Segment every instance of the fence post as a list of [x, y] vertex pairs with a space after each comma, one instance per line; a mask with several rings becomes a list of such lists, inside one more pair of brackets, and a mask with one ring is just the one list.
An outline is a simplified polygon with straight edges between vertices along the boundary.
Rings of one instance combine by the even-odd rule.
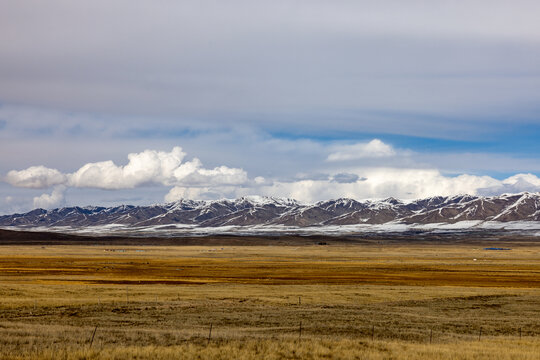
[[519, 331], [519, 337], [521, 340], [522, 336], [522, 329], [520, 326]]
[[372, 342], [374, 339], [374, 333], [375, 333], [374, 329], [375, 329], [374, 325], [372, 325], [371, 338]]
[[208, 338], [207, 345], [208, 345], [211, 339], [212, 329], [213, 325], [211, 322], [210, 326]]
[[90, 349], [93, 343], [94, 339], [98, 326], [96, 326], [93, 332], [90, 343], [89, 347]]
[[432, 344], [432, 339], [433, 333], [432, 329], [430, 329], [430, 344]]
[[299, 326], [299, 335], [298, 339], [300, 342], [302, 331], [302, 321], [300, 321]]
[[481, 339], [482, 333], [482, 328], [481, 326], [479, 332], [478, 341], [482, 340]]

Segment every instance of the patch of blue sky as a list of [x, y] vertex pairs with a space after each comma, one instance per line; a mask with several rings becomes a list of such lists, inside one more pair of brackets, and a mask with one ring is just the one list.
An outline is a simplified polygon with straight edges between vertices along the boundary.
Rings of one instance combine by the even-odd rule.
[[343, 142], [347, 143], [366, 142], [376, 138], [397, 148], [405, 148], [417, 151], [453, 151], [459, 150], [468, 151], [464, 149], [474, 150], [489, 146], [490, 142], [478, 141], [472, 141], [454, 140], [431, 138], [404, 135], [383, 133], [359, 132], [345, 131], [335, 131], [311, 135], [287, 132], [270, 132], [271, 137], [290, 140], [297, 140], [304, 139], [324, 143], [328, 143]]
[[305, 139], [325, 143], [344, 142], [348, 143], [363, 142], [376, 138], [397, 148], [404, 148], [419, 152], [442, 152], [465, 153], [469, 152], [482, 153], [497, 153], [509, 155], [515, 155], [527, 158], [537, 158], [540, 154], [540, 124], [498, 124], [488, 123], [484, 125], [491, 128], [487, 137], [479, 136], [477, 140], [470, 140], [448, 139], [433, 137], [423, 137], [388, 133], [384, 132], [366, 132], [346, 130], [336, 130], [310, 134], [291, 131], [270, 131], [269, 135], [276, 138], [291, 140]]
[[499, 132], [496, 142], [492, 142], [494, 152], [500, 151], [500, 152], [512, 154], [519, 154], [524, 157], [537, 158], [540, 154], [540, 117], [537, 124], [530, 123], [528, 124], [512, 124], [511, 122], [499, 125]]

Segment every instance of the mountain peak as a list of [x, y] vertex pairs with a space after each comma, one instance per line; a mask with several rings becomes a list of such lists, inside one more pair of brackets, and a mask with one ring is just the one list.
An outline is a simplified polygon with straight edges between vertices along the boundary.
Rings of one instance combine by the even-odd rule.
[[482, 197], [469, 195], [439, 196], [412, 201], [406, 203], [392, 197], [381, 200], [359, 201], [348, 198], [341, 198], [323, 201], [308, 205], [304, 205], [293, 199], [264, 196], [246, 196], [236, 199], [208, 200], [198, 200], [182, 199], [168, 204], [145, 206], [122, 205], [108, 208], [95, 206], [79, 207], [70, 207], [50, 210], [36, 209], [24, 214], [5, 215], [0, 217], [0, 226], [23, 226], [27, 227], [44, 226], [62, 226], [81, 227], [101, 225], [120, 224], [127, 226], [177, 225], [178, 224], [202, 227], [260, 225], [281, 225], [301, 227], [312, 226], [400, 223], [411, 224], [454, 223], [462, 221], [540, 221], [540, 194], [525, 192], [516, 194], [505, 194], [500, 196]]

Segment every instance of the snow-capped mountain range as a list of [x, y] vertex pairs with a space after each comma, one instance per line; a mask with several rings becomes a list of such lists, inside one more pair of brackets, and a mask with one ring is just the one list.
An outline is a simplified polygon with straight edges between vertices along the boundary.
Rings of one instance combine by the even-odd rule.
[[515, 221], [532, 223], [540, 221], [540, 193], [521, 193], [489, 197], [482, 197], [466, 195], [452, 196], [440, 196], [405, 202], [393, 198], [361, 201], [345, 198], [318, 202], [314, 204], [301, 204], [295, 200], [269, 197], [244, 197], [234, 200], [199, 201], [183, 200], [166, 204], [146, 206], [137, 206], [125, 205], [114, 207], [68, 207], [51, 210], [36, 209], [27, 213], [0, 216], [0, 227], [68, 227], [77, 228], [116, 225], [127, 227], [150, 227], [170, 225], [209, 228], [218, 227], [277, 226], [302, 228], [326, 226], [330, 227], [367, 224], [453, 224], [466, 221], [507, 223]]

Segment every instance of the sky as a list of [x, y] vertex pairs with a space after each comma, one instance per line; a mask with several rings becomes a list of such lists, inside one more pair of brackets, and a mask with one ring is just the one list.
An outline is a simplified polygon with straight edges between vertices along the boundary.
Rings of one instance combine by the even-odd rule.
[[68, 206], [136, 204], [143, 205], [175, 201], [182, 198], [201, 199], [235, 198], [248, 195], [291, 197], [305, 203], [348, 196], [359, 200], [391, 197], [411, 199], [440, 195], [468, 194], [488, 196], [511, 192], [540, 191], [540, 3], [536, 1], [387, 1], [257, 0], [137, 1], [3, 0], [0, 15], [0, 214]]

